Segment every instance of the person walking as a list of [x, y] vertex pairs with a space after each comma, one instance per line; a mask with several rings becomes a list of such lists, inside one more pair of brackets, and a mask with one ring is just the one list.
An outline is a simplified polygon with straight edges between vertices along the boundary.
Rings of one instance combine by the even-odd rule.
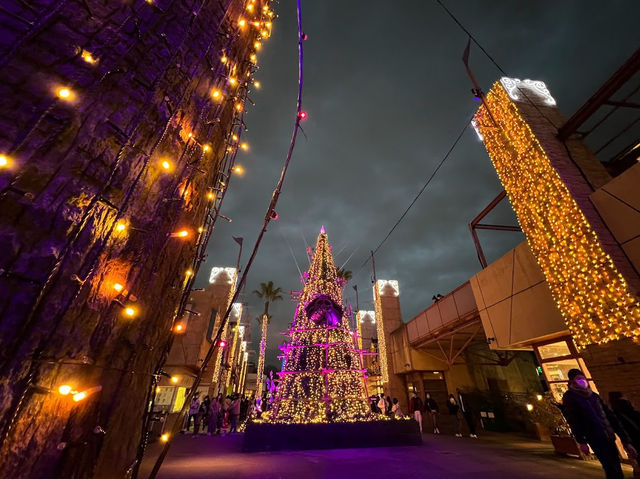
[[615, 433], [619, 436], [630, 458], [635, 459], [637, 454], [626, 432], [615, 415], [602, 400], [598, 394], [592, 391], [583, 372], [578, 369], [570, 369], [568, 373], [568, 389], [564, 394], [562, 400], [562, 410], [570, 426], [574, 436], [584, 454], [589, 454], [589, 445], [593, 449], [594, 453], [602, 465], [607, 479], [624, 479], [615, 439]]
[[240, 401], [241, 403], [240, 397], [236, 395], [232, 401], [229, 408], [230, 420], [230, 424], [229, 435], [233, 432], [237, 432], [237, 424], [240, 413]]
[[422, 418], [423, 404], [420, 398], [416, 394], [415, 390], [409, 404], [409, 414], [413, 414], [414, 418], [419, 424], [420, 433], [422, 434], [423, 429], [422, 424]]
[[424, 407], [425, 405], [425, 412], [429, 413], [432, 421], [433, 427], [433, 434], [440, 434], [437, 421], [437, 416], [439, 412], [439, 408], [437, 403], [431, 396], [429, 392], [427, 392], [425, 398]]
[[199, 412], [200, 406], [199, 393], [196, 392], [193, 397], [190, 404], [186, 427], [185, 430], [188, 431], [190, 426], [193, 419], [194, 425], [194, 431], [195, 429], [195, 424], [197, 416]]
[[393, 398], [393, 404], [391, 409], [392, 413], [393, 418], [401, 418], [404, 416], [401, 410], [399, 402], [397, 398]]
[[459, 406], [453, 394], [449, 394], [447, 405], [450, 415], [454, 415], [456, 419], [456, 432], [455, 437], [462, 437], [462, 414]]
[[[636, 453], [640, 452], [640, 412], [633, 407], [632, 403], [619, 392], [614, 391], [609, 393], [609, 403], [613, 411], [623, 428], [629, 434], [630, 442], [636, 451]], [[638, 456], [631, 462], [634, 469], [634, 477], [640, 478], [640, 465], [638, 461]]]
[[473, 438], [477, 438], [475, 423], [471, 410], [468, 403], [465, 400], [461, 391], [459, 389], [457, 390], [458, 396], [458, 404], [465, 420], [468, 426], [470, 433], [469, 437]]
[[207, 427], [207, 432], [210, 437], [213, 434], [219, 434], [219, 425], [220, 405], [219, 398], [214, 398], [211, 402], [209, 408], [209, 419]]

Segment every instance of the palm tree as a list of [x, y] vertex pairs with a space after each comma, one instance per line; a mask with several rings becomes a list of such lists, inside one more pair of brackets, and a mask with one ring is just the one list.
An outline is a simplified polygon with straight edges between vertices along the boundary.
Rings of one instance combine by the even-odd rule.
[[344, 287], [348, 281], [352, 279], [352, 271], [348, 270], [346, 270], [343, 268], [338, 268], [336, 274], [337, 278], [342, 287]]
[[262, 317], [261, 337], [257, 376], [257, 393], [256, 395], [258, 399], [262, 399], [262, 393], [264, 366], [264, 357], [266, 345], [267, 324], [270, 322], [269, 307], [270, 303], [283, 299], [281, 287], [274, 287], [273, 281], [269, 281], [268, 283], [260, 283], [260, 290], [254, 290], [253, 294], [265, 301], [264, 310]]

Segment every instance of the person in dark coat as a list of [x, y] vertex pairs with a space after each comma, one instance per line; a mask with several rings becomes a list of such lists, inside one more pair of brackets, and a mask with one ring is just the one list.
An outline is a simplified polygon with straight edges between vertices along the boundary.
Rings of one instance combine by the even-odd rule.
[[447, 402], [447, 406], [450, 415], [454, 415], [456, 418], [456, 432], [455, 437], [462, 437], [462, 414], [459, 406], [453, 394], [450, 394]]
[[640, 412], [633, 407], [632, 403], [619, 392], [611, 392], [609, 395], [609, 402], [613, 411], [626, 433], [629, 435], [630, 441], [637, 453], [640, 451]]
[[615, 439], [615, 433], [619, 436], [630, 458], [636, 458], [636, 451], [630, 443], [630, 439], [613, 412], [607, 407], [598, 394], [592, 391], [584, 374], [578, 369], [571, 369], [568, 373], [568, 390], [564, 393], [562, 401], [563, 406], [562, 410], [583, 453], [588, 454], [590, 445], [603, 468], [607, 479], [624, 479]]
[[439, 408], [437, 403], [431, 396], [428, 391], [425, 396], [425, 403], [424, 401], [425, 412], [429, 414], [432, 420], [433, 428], [433, 434], [440, 434], [437, 421], [437, 416], [439, 412]]
[[474, 438], [478, 437], [476, 433], [475, 421], [471, 410], [469, 405], [463, 396], [462, 392], [459, 390], [457, 390], [458, 396], [458, 404], [464, 418], [468, 426], [470, 433], [469, 437]]
[[422, 417], [423, 405], [422, 401], [414, 391], [413, 396], [410, 400], [409, 405], [409, 414], [413, 414], [414, 418], [419, 424], [420, 433], [422, 433], [423, 428], [422, 425]]

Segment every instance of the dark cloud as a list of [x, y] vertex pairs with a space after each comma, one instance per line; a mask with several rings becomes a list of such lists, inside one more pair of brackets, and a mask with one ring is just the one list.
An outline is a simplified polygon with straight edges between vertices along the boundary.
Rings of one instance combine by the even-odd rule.
[[[477, 107], [469, 91], [470, 86], [460, 59], [467, 37], [434, 1], [325, 1], [303, 1], [303, 18], [306, 34], [304, 107], [310, 114], [298, 143], [278, 208], [280, 219], [272, 223], [249, 276], [246, 295], [252, 317], [261, 313], [261, 301], [249, 293], [262, 281], [272, 280], [288, 292], [302, 287], [290, 247], [301, 269], [308, 267], [304, 241], [312, 243], [324, 223], [340, 265], [353, 255], [346, 267], [358, 273], [352, 283], [359, 285], [361, 308], [371, 308], [370, 268], [359, 269], [369, 250], [376, 247], [433, 170]], [[570, 115], [638, 47], [638, 2], [573, 1], [501, 2], [446, 2], [511, 77], [544, 79], [565, 114]], [[484, 147], [470, 129], [424, 194], [377, 255], [378, 278], [399, 280], [405, 322], [430, 304], [433, 293], [448, 293], [480, 269], [467, 224], [501, 189]], [[257, 76], [264, 89], [251, 95], [257, 105], [245, 115], [249, 131], [245, 136], [252, 149], [238, 159], [247, 168], [244, 178], [234, 178], [222, 212], [233, 219], [233, 223], [219, 222], [196, 284], [204, 286], [212, 265], [234, 265], [238, 249], [231, 236], [244, 236], [246, 253], [254, 243], [288, 147], [295, 110], [297, 71], [295, 1], [281, 0], [272, 38], [265, 43]], [[275, 351], [292, 316], [295, 304], [287, 299], [273, 306], [274, 317], [268, 337], [269, 363], [276, 364]], [[520, 234], [491, 232], [480, 235], [489, 260], [495, 260], [523, 239]], [[502, 74], [475, 46], [471, 53], [471, 65], [486, 91]], [[515, 224], [515, 218], [507, 203], [493, 213], [492, 221]], [[347, 300], [355, 302], [352, 288], [346, 287]], [[253, 328], [254, 349], [259, 339], [259, 329]]]

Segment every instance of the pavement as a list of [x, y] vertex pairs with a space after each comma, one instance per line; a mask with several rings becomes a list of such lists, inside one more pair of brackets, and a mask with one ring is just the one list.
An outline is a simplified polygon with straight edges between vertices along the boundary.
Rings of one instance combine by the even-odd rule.
[[[604, 479], [604, 474], [597, 460], [585, 461], [554, 454], [551, 444], [512, 434], [484, 433], [479, 439], [461, 438], [445, 435], [424, 434], [421, 446], [248, 453], [241, 452], [242, 433], [220, 437], [182, 435], [174, 440], [157, 479], [192, 479], [213, 478], [236, 479], [355, 479], [359, 478], [374, 479], [414, 478], [437, 479], [527, 479], [542, 478], [565, 479]], [[146, 479], [160, 450], [160, 444], [151, 444], [141, 468], [140, 479]], [[624, 466], [626, 478], [632, 478], [631, 467]]]

